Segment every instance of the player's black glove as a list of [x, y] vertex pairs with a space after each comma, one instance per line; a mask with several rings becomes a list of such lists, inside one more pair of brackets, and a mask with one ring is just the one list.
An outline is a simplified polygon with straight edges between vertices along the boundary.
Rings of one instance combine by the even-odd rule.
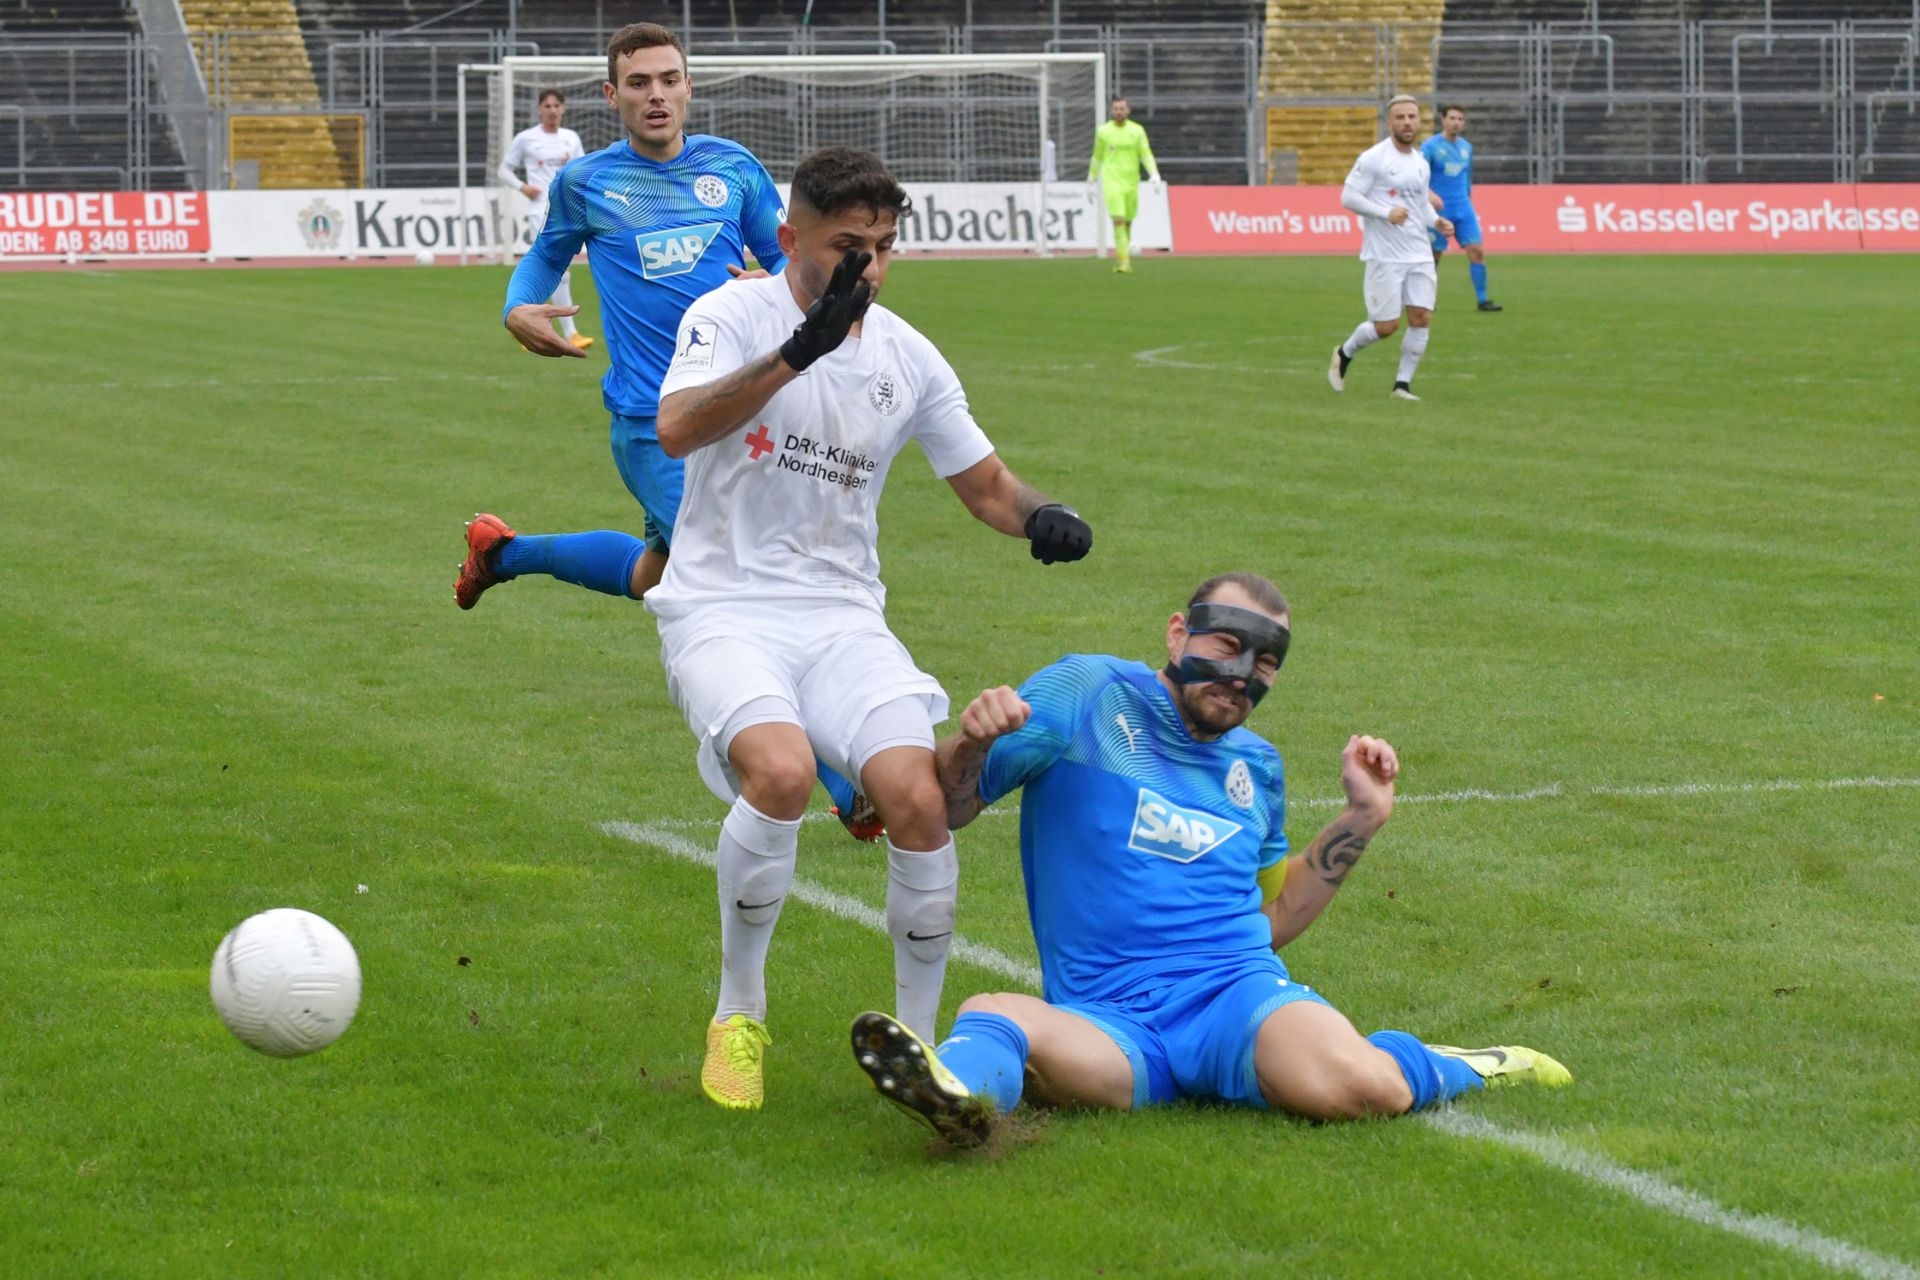
[[1024, 525], [1024, 534], [1030, 540], [1032, 557], [1046, 564], [1081, 560], [1089, 553], [1093, 539], [1091, 528], [1085, 520], [1065, 504], [1053, 503], [1039, 507], [1028, 516]]
[[872, 290], [861, 278], [873, 255], [863, 250], [850, 249], [835, 268], [825, 291], [808, 309], [805, 318], [779, 350], [783, 359], [795, 372], [802, 371], [838, 347], [846, 337], [852, 324], [860, 319], [871, 300]]

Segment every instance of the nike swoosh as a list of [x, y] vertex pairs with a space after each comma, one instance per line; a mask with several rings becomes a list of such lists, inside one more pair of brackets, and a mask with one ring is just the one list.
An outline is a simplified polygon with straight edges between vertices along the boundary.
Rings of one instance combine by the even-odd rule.
[[909, 941], [930, 941], [951, 936], [951, 931], [941, 933], [932, 935], [918, 935], [909, 930], [906, 936]]
[[771, 907], [783, 900], [779, 897], [762, 904], [747, 904], [742, 900], [736, 899], [736, 908], [743, 911], [759, 910]]

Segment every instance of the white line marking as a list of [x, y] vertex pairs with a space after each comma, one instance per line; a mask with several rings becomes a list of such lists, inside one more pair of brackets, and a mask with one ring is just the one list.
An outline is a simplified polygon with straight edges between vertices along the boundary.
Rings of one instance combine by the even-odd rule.
[[1553, 1138], [1506, 1129], [1476, 1115], [1453, 1109], [1429, 1112], [1422, 1118], [1442, 1131], [1460, 1137], [1492, 1141], [1528, 1154], [1554, 1167], [1684, 1219], [1810, 1258], [1835, 1270], [1877, 1280], [1920, 1280], [1920, 1271], [1903, 1262], [1776, 1218], [1725, 1208], [1710, 1199], [1648, 1174], [1617, 1164]]
[[454, 381], [495, 383], [505, 381], [501, 375], [467, 375], [427, 371], [402, 375], [383, 375], [371, 374], [282, 378], [213, 376], [194, 378], [111, 381], [91, 384], [96, 389], [162, 390], [262, 386], [322, 385], [370, 383], [406, 383]]
[[[1424, 1114], [1420, 1119], [1453, 1136], [1493, 1141], [1531, 1155], [1549, 1165], [1678, 1217], [1807, 1257], [1833, 1269], [1874, 1280], [1920, 1280], [1920, 1271], [1901, 1261], [1775, 1218], [1724, 1208], [1711, 1199], [1552, 1138], [1509, 1129], [1470, 1113], [1449, 1108]], [[704, 866], [714, 866], [714, 852], [687, 840], [661, 822], [646, 825], [611, 820], [600, 825], [602, 832]], [[795, 877], [792, 896], [886, 936], [885, 915], [862, 902]], [[1037, 969], [988, 946], [968, 941], [956, 933], [952, 955], [1038, 991], [1041, 979]], [[1796, 790], [1865, 786], [1920, 786], [1920, 779], [1842, 779], [1812, 784], [1751, 784], [1714, 790]], [[1429, 799], [1530, 798], [1562, 794], [1555, 788], [1533, 793], [1446, 793]], [[1590, 794], [1648, 794], [1647, 789], [1590, 789]], [[1654, 794], [1699, 794], [1664, 787]]]
[[[601, 823], [601, 831], [618, 838], [658, 849], [684, 860], [708, 867], [716, 865], [713, 849], [698, 845], [657, 823], [645, 825], [622, 822]], [[793, 897], [887, 937], [888, 930], [884, 913], [860, 901], [796, 876], [789, 893]], [[1014, 959], [990, 947], [972, 942], [956, 931], [950, 953], [954, 958], [993, 971], [1036, 991], [1041, 984], [1038, 969]]]

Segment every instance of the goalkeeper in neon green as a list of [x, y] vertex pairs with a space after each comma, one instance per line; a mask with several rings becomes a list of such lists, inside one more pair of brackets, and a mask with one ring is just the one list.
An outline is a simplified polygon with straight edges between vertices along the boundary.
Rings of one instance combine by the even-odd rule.
[[1130, 119], [1130, 106], [1125, 98], [1116, 96], [1111, 102], [1111, 119], [1097, 128], [1088, 177], [1089, 182], [1098, 181], [1103, 191], [1108, 212], [1113, 222], [1118, 262], [1115, 271], [1130, 274], [1130, 225], [1137, 213], [1140, 178], [1143, 167], [1152, 181], [1160, 182], [1160, 175], [1144, 128]]

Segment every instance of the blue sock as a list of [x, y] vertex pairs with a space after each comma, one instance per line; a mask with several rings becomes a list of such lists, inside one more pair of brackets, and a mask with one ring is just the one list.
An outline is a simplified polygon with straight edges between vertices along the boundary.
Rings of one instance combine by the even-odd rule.
[[1435, 1053], [1416, 1037], [1408, 1033], [1390, 1030], [1377, 1032], [1367, 1038], [1370, 1042], [1393, 1057], [1407, 1080], [1413, 1094], [1413, 1110], [1420, 1110], [1435, 1103], [1449, 1100], [1464, 1092], [1484, 1088], [1484, 1081], [1469, 1065], [1462, 1061]]
[[551, 535], [518, 535], [499, 551], [495, 566], [504, 579], [531, 574], [545, 574], [610, 595], [628, 597], [633, 569], [646, 548], [643, 540], [620, 531], [604, 530], [586, 533]]
[[828, 793], [832, 801], [843, 815], [849, 813], [853, 807], [856, 789], [851, 782], [816, 757], [816, 773], [819, 780]]
[[948, 1038], [935, 1049], [941, 1062], [975, 1094], [989, 1097], [1002, 1115], [1014, 1110], [1020, 1100], [1029, 1045], [1026, 1034], [1014, 1021], [1001, 1015], [988, 1013], [963, 1013], [955, 1020]]
[[1478, 301], [1483, 302], [1488, 301], [1487, 284], [1487, 270], [1484, 263], [1470, 264], [1470, 275]]

